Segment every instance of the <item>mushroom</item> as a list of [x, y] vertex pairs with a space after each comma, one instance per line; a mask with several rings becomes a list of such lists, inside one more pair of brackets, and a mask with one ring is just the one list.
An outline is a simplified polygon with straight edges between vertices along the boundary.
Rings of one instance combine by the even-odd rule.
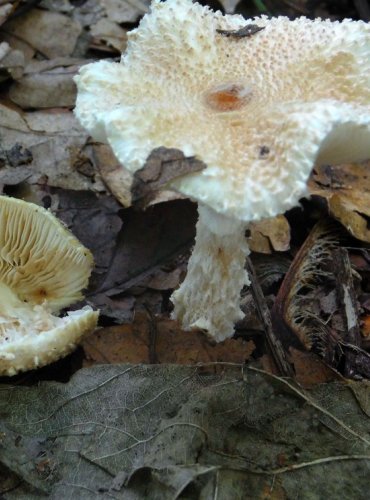
[[81, 290], [87, 286], [93, 263], [92, 255], [50, 212], [34, 204], [10, 197], [0, 196], [0, 375], [13, 375], [19, 372], [41, 367], [66, 355], [73, 350], [84, 335], [94, 329], [97, 323], [98, 313], [87, 306], [80, 310], [68, 312], [64, 317], [55, 316], [60, 310], [83, 298]]
[[244, 233], [251, 221], [272, 217], [298, 205], [300, 198], [308, 195], [307, 180], [314, 165], [362, 160], [370, 157], [370, 25], [360, 21], [338, 21], [258, 17], [249, 21], [238, 15], [225, 15], [188, 0], [153, 1], [150, 13], [144, 16], [138, 28], [129, 33], [127, 50], [119, 63], [101, 61], [83, 66], [75, 79], [78, 89], [75, 115], [96, 140], [109, 143], [120, 163], [132, 173], [143, 167], [150, 152], [160, 146], [182, 150], [186, 156], [195, 156], [207, 165], [206, 169], [171, 180], [166, 187], [179, 192], [198, 202], [199, 214], [195, 247], [189, 261], [187, 276], [172, 298], [175, 306], [174, 314], [186, 329], [197, 327], [206, 329], [218, 342], [233, 335], [234, 323], [243, 316], [240, 306], [240, 291], [249, 282], [244, 266], [248, 248]]

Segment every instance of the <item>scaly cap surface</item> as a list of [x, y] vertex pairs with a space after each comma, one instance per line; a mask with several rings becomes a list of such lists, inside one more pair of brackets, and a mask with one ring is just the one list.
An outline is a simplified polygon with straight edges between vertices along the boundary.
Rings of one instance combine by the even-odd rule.
[[[297, 204], [300, 197], [307, 195], [306, 182], [314, 163], [357, 161], [370, 157], [370, 26], [360, 21], [335, 22], [318, 20], [258, 17], [248, 22], [242, 16], [225, 16], [188, 0], [155, 0], [148, 15], [144, 16], [138, 28], [129, 33], [128, 48], [120, 63], [102, 61], [84, 66], [76, 78], [78, 89], [76, 116], [95, 139], [108, 142], [120, 162], [132, 172], [142, 167], [151, 150], [159, 146], [172, 147], [182, 150], [185, 155], [195, 155], [208, 165], [207, 169], [172, 181], [169, 186], [225, 215], [248, 221], [276, 215]], [[248, 37], [239, 38], [222, 34], [216, 30], [238, 30], [250, 22], [264, 29]]]

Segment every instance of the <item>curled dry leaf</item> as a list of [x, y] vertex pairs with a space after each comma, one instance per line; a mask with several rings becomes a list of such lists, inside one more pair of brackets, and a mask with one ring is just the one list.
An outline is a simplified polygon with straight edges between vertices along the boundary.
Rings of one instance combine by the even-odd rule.
[[109, 146], [102, 144], [94, 144], [92, 145], [93, 157], [94, 163], [100, 174], [104, 182], [115, 197], [124, 207], [129, 207], [131, 204], [131, 186], [133, 177], [131, 173], [120, 165]]
[[285, 251], [289, 250], [290, 244], [290, 226], [284, 215], [279, 215], [270, 219], [266, 219], [255, 223], [251, 223], [249, 227], [251, 235], [248, 241], [250, 250], [256, 252], [270, 254], [273, 250], [278, 251]]
[[177, 169], [189, 172], [203, 168], [200, 162], [192, 158], [188, 159], [179, 151], [175, 152], [175, 157], [171, 156], [171, 150], [166, 150], [166, 148], [159, 148], [153, 151], [149, 156], [145, 165], [134, 178], [133, 174], [121, 165], [114, 155], [110, 147], [104, 144], [94, 143], [93, 150], [94, 162], [104, 182], [111, 192], [124, 207], [129, 207], [136, 198], [137, 205], [144, 208], [165, 202], [184, 198], [181, 194], [168, 190], [160, 189], [171, 177], [180, 175]]
[[353, 163], [335, 166], [325, 166], [315, 169], [311, 177], [309, 184], [310, 194], [318, 196], [326, 200], [331, 215], [338, 219], [344, 227], [348, 230], [357, 238], [363, 241], [370, 242], [370, 231], [368, 225], [368, 219], [370, 216], [370, 160], [362, 163]]
[[102, 49], [107, 50], [108, 47], [116, 50], [114, 51], [122, 52], [125, 50], [127, 42], [127, 31], [125, 30], [117, 23], [105, 18], [101, 18], [95, 25], [91, 26], [90, 32], [93, 38], [91, 42], [90, 41], [90, 46], [95, 49]]
[[160, 190], [173, 180], [192, 173], [201, 171], [207, 167], [205, 163], [194, 157], [186, 157], [179, 149], [160, 147], [154, 149], [147, 158], [143, 167], [135, 172], [131, 189], [132, 195], [134, 201], [141, 198], [151, 199], [155, 197], [156, 192]]

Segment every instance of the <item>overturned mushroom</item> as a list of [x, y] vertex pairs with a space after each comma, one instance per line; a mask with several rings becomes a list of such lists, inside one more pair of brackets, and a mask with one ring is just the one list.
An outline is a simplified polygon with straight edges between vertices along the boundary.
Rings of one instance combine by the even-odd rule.
[[73, 350], [84, 334], [94, 329], [99, 315], [89, 307], [69, 312], [63, 317], [55, 316], [60, 310], [83, 297], [81, 290], [87, 286], [93, 263], [91, 254], [50, 212], [36, 205], [12, 198], [0, 197], [0, 375], [13, 375], [18, 372], [43, 366], [64, 356]]
[[299, 204], [299, 199], [308, 193], [306, 183], [314, 164], [364, 160], [370, 156], [370, 26], [360, 21], [333, 22], [319, 20], [258, 17], [250, 23], [240, 16], [224, 16], [189, 0], [168, 0], [164, 3], [155, 0], [148, 15], [144, 16], [139, 27], [129, 34], [128, 48], [120, 63], [102, 61], [83, 67], [76, 79], [78, 90], [76, 116], [96, 139], [110, 144], [120, 163], [133, 173], [142, 167], [151, 151], [159, 146], [181, 149], [186, 156], [195, 156], [207, 164], [207, 168], [170, 181], [167, 186], [199, 202], [199, 218], [195, 248], [189, 262], [187, 278], [173, 296], [176, 316], [186, 328], [198, 327], [206, 329], [217, 341], [232, 336], [234, 322], [242, 317], [239, 304], [241, 288], [249, 282], [243, 265], [248, 249], [244, 234], [249, 222], [276, 215]]

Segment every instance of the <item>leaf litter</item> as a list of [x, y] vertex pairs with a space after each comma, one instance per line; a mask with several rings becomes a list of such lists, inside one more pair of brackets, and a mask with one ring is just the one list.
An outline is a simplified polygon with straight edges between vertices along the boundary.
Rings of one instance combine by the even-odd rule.
[[[40, 5], [24, 2], [6, 2], [0, 6], [1, 37], [0, 52], [0, 188], [6, 194], [30, 200], [53, 210], [94, 254], [96, 264], [86, 301], [101, 310], [101, 329], [85, 340], [81, 350], [52, 367], [4, 381], [0, 391], [1, 420], [0, 465], [1, 493], [5, 498], [61, 498], [215, 498], [225, 498], [232, 489], [235, 498], [290, 498], [295, 497], [366, 498], [368, 469], [370, 461], [369, 442], [370, 315], [369, 296], [370, 270], [368, 218], [368, 163], [324, 167], [313, 172], [310, 183], [311, 201], [303, 201], [303, 208], [251, 226], [250, 243], [259, 292], [243, 291], [242, 309], [246, 316], [237, 326], [237, 337], [215, 346], [201, 331], [183, 332], [171, 318], [170, 294], [183, 279], [194, 236], [196, 210], [193, 203], [163, 189], [168, 178], [168, 152], [164, 150], [139, 180], [119, 167], [109, 148], [93, 142], [72, 116], [76, 88], [71, 79], [81, 65], [100, 57], [118, 57], [126, 45], [127, 33], [148, 9], [149, 1], [90, 0], [82, 2], [44, 0]], [[220, 3], [229, 12], [239, 11], [251, 17], [260, 13], [332, 17], [351, 16], [363, 16], [367, 12], [344, 2], [336, 11], [320, 2], [230, 2]], [[286, 366], [290, 366], [295, 380], [281, 379], [280, 360], [266, 344], [266, 329], [269, 324], [281, 343]], [[330, 242], [316, 228], [330, 215]], [[176, 157], [187, 172], [203, 167]]]

